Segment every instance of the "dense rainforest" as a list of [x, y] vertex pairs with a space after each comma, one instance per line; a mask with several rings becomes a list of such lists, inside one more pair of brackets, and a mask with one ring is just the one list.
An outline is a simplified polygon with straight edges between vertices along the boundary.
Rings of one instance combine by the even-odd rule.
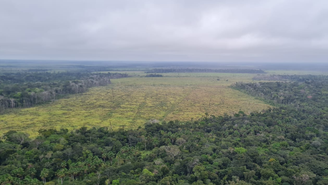
[[127, 74], [111, 73], [98, 73], [76, 72], [18, 72], [16, 73], [4, 73], [0, 74], [0, 111], [10, 108], [23, 107], [29, 107], [38, 104], [58, 99], [64, 95], [69, 94], [75, 94], [84, 92], [91, 87], [107, 85], [111, 83], [110, 78], [116, 78], [127, 77]]
[[37, 138], [31, 139], [28, 135], [14, 131], [7, 132], [0, 143], [0, 184], [77, 184], [81, 185], [108, 184], [135, 184], [192, 185], [215, 184], [246, 185], [250, 184], [261, 185], [328, 185], [328, 137], [327, 78], [323, 76], [286, 76], [287, 82], [237, 83], [232, 87], [258, 97], [276, 106], [274, 108], [246, 115], [241, 111], [232, 115], [217, 116], [205, 114], [203, 118], [196, 121], [185, 122], [173, 121], [160, 123], [147, 123], [145, 127], [134, 130], [123, 130], [113, 131], [106, 127], [88, 129], [84, 127], [73, 131], [63, 130], [40, 130]]
[[283, 82], [269, 82], [247, 83], [236, 83], [233, 87], [254, 96], [258, 97], [275, 105], [290, 105], [296, 108], [301, 108], [299, 107], [314, 109], [312, 108], [321, 109], [317, 111], [327, 111], [328, 109], [327, 105], [328, 101], [328, 76], [300, 75], [275, 75], [260, 78], [265, 80], [274, 79], [280, 79], [285, 81]]

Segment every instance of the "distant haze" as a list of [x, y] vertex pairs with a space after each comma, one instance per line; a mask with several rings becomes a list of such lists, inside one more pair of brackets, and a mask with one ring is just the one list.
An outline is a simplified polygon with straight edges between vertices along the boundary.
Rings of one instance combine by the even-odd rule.
[[148, 61], [199, 61], [232, 62], [328, 62], [328, 0], [182, 0], [23, 0], [0, 0], [0, 59], [7, 59], [95, 60]]

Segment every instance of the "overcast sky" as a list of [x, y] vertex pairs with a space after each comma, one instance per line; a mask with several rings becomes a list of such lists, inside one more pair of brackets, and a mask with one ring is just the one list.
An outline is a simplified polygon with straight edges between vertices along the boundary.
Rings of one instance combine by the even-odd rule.
[[0, 59], [57, 59], [80, 60], [111, 60], [134, 61], [196, 61], [241, 62], [245, 61], [260, 62], [328, 62], [328, 0], [114, 0], [0, 0]]

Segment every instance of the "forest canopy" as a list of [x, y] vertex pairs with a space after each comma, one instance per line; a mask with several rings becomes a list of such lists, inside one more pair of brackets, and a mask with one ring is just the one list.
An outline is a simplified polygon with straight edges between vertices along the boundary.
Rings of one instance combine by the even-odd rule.
[[31, 73], [23, 72], [17, 72], [15, 73], [6, 73], [0, 74], [0, 111], [10, 108], [25, 107], [30, 107], [34, 105], [55, 100], [64, 96], [64, 95], [82, 93], [91, 87], [102, 86], [107, 85], [111, 83], [110, 79], [127, 77], [127, 74], [113, 73], [98, 73], [76, 72], [29, 72]]

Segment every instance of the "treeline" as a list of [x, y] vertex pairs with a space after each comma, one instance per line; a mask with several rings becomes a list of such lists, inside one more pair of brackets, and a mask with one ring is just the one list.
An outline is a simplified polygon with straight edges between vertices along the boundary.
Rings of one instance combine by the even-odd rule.
[[327, 76], [321, 75], [267, 75], [259, 74], [255, 76], [254, 75], [253, 80], [276, 81], [294, 81], [303, 82], [307, 81], [310, 82], [314, 80], [326, 80], [328, 79]]
[[87, 79], [91, 76], [96, 74], [102, 76], [107, 76], [113, 78], [118, 78], [127, 77], [127, 74], [115, 73], [97, 73], [75, 72], [18, 72], [16, 73], [0, 73], [0, 83], [1, 87], [4, 85], [16, 84], [35, 83], [54, 82], [58, 82], [70, 80], [80, 80]]
[[94, 72], [111, 71], [113, 71], [112, 70], [114, 66], [103, 65], [99, 64], [100, 65], [93, 65], [92, 62], [88, 64], [80, 64], [80, 65], [69, 63], [62, 63], [54, 62], [56, 63], [49, 62], [46, 65], [45, 63], [41, 61], [37, 62], [33, 61], [29, 61], [18, 63], [13, 61], [13, 65], [9, 65], [9, 62], [7, 65], [3, 63], [0, 63], [0, 72], [50, 72], [59, 71], [64, 72], [62, 71], [79, 72], [90, 73]]
[[96, 65], [96, 66], [88, 64], [84, 64], [79, 65], [66, 65], [60, 66], [57, 68], [64, 70], [74, 71], [81, 72], [96, 72], [107, 71], [111, 71], [113, 67], [112, 66], [104, 65]]
[[153, 69], [145, 72], [148, 73], [264, 73], [266, 72], [260, 69], [208, 69], [190, 68], [173, 68], [169, 69], [165, 68], [160, 68], [156, 69]]
[[148, 74], [144, 77], [163, 77], [163, 75], [157, 74]]
[[0, 75], [0, 111], [10, 108], [23, 107], [29, 107], [38, 104], [47, 102], [58, 99], [64, 95], [69, 94], [74, 94], [81, 93], [85, 92], [88, 88], [98, 86], [102, 86], [107, 85], [111, 83], [110, 78], [117, 78], [126, 77], [126, 74], [96, 73], [76, 73], [72, 72], [56, 73], [50, 73], [46, 72], [44, 73], [8, 73]]
[[328, 77], [326, 76], [300, 75], [301, 76], [293, 75], [281, 75], [276, 78], [287, 80], [292, 82], [269, 82], [247, 83], [241, 83], [239, 82], [232, 86], [237, 89], [247, 93], [253, 96], [259, 97], [271, 103], [277, 104], [292, 105], [297, 108], [302, 107], [319, 107], [325, 109], [327, 105], [328, 101]]
[[[112, 131], [106, 127], [88, 129], [84, 127], [74, 131], [63, 130], [39, 130], [40, 135], [34, 139], [29, 138], [27, 134], [10, 131], [3, 136], [4, 140], [0, 142], [0, 184], [41, 184], [45, 182], [49, 184], [120, 184], [124, 185], [135, 184], [151, 184], [202, 185], [206, 184], [255, 185], [311, 185], [328, 185], [328, 112], [327, 105], [319, 99], [299, 98], [300, 105], [291, 103], [286, 106], [284, 102], [277, 102], [277, 108], [247, 115], [241, 111], [231, 116], [226, 115], [217, 117], [206, 113], [202, 119], [191, 122], [176, 122], [150, 123], [136, 130], [124, 130]], [[303, 82], [295, 82], [307, 93], [318, 91], [325, 92], [324, 82], [306, 83], [308, 79]], [[270, 88], [274, 92], [278, 92], [282, 89], [290, 93], [296, 92], [294, 85], [281, 88], [275, 81], [267, 84], [260, 84], [264, 88]], [[265, 99], [270, 91], [262, 91]], [[241, 89], [247, 86], [237, 86]]]

